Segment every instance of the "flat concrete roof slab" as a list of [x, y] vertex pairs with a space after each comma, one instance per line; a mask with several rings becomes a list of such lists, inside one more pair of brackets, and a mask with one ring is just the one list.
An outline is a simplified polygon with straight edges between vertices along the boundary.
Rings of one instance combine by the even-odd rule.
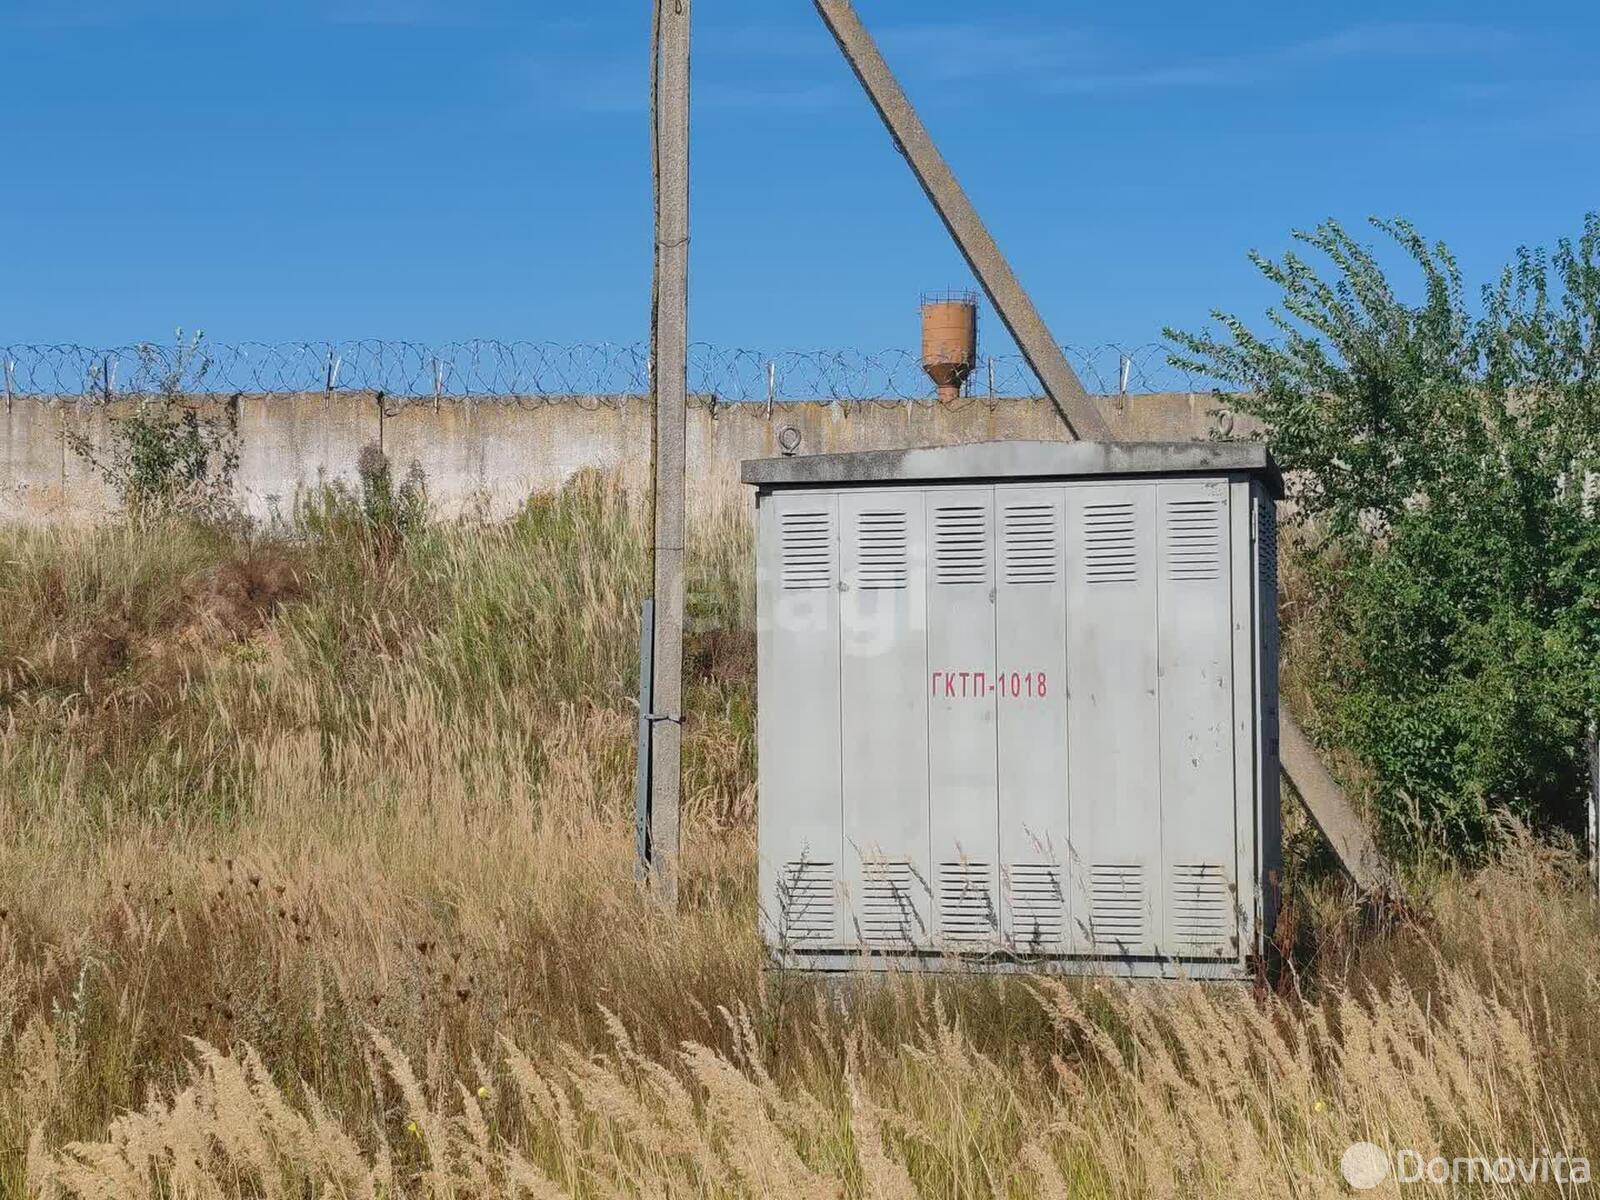
[[1277, 499], [1283, 496], [1282, 475], [1265, 444], [1250, 442], [1084, 442], [998, 441], [950, 446], [826, 454], [747, 460], [742, 463], [742, 482], [765, 488], [773, 487], [926, 482], [972, 479], [1036, 479], [1165, 475], [1249, 474], [1262, 480]]

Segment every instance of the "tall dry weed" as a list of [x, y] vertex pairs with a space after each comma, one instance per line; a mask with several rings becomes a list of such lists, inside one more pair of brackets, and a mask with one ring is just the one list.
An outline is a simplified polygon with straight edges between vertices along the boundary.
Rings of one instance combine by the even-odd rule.
[[[1257, 1196], [1342, 1194], [1337, 1157], [1353, 1139], [1450, 1154], [1600, 1148], [1600, 935], [1571, 857], [1515, 835], [1484, 872], [1435, 878], [1420, 916], [1365, 926], [1329, 892], [1300, 904], [1315, 952], [1278, 996], [1215, 987], [976, 977], [824, 980], [768, 970], [756, 930], [748, 518], [737, 504], [696, 514], [686, 769], [689, 814], [682, 908], [668, 913], [634, 884], [630, 816], [637, 607], [645, 582], [640, 514], [608, 481], [588, 477], [503, 524], [432, 524], [378, 555], [328, 537], [248, 546], [181, 528], [0, 535], [0, 603], [16, 615], [0, 629], [0, 1197], [45, 1196]], [[250, 559], [292, 562], [295, 588], [241, 623], [209, 619], [216, 572]], [[109, 633], [124, 643], [110, 659], [87, 652]]]

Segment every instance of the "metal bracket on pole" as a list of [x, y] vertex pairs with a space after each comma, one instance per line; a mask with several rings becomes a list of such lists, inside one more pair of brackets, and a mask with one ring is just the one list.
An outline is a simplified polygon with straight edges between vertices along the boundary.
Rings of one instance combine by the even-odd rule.
[[815, 5], [911, 168], [997, 312], [1075, 438], [1104, 441], [1112, 440], [1112, 432], [1077, 376], [926, 129], [849, 0], [814, 0]]
[[638, 704], [639, 712], [636, 759], [635, 817], [636, 835], [636, 877], [642, 881], [648, 878], [650, 869], [651, 764], [653, 724], [652, 720], [654, 655], [654, 601], [647, 599], [642, 606], [641, 619]]

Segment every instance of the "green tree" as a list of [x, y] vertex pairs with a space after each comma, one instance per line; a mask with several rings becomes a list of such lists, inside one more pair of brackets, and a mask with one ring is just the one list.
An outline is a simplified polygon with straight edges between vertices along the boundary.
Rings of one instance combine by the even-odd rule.
[[1600, 710], [1600, 258], [1600, 215], [1589, 215], [1577, 240], [1562, 240], [1553, 253], [1526, 249], [1469, 305], [1457, 263], [1443, 243], [1429, 244], [1406, 221], [1372, 221], [1421, 272], [1421, 296], [1413, 303], [1399, 297], [1373, 252], [1333, 221], [1294, 237], [1332, 266], [1321, 271], [1298, 252], [1250, 259], [1282, 295], [1259, 333], [1233, 314], [1214, 313], [1220, 333], [1168, 332], [1175, 364], [1232, 385], [1228, 407], [1259, 417], [1289, 478], [1293, 514], [1318, 592], [1316, 627], [1305, 632], [1320, 639], [1322, 733], [1355, 751], [1372, 774], [1371, 797], [1390, 843], [1469, 856], [1485, 847], [1495, 813], [1508, 812], [1537, 825], [1578, 827], [1586, 783], [1585, 726]]

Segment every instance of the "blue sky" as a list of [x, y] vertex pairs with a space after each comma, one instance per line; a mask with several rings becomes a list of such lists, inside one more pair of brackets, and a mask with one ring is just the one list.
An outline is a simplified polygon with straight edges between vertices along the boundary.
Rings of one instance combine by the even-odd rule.
[[[649, 287], [648, 0], [583, 5], [479, 0], [345, 0], [218, 3], [195, 0], [0, 0], [0, 341], [119, 344], [200, 326], [215, 340], [492, 337], [560, 341], [638, 340], [645, 335]], [[1404, 215], [1453, 246], [1474, 280], [1496, 269], [1519, 243], [1553, 242], [1600, 201], [1600, 5], [1590, 1], [1178, 5], [859, 0], [857, 5], [1059, 338], [1077, 344], [1152, 342], [1164, 324], [1202, 326], [1213, 306], [1256, 315], [1268, 299], [1244, 253], [1284, 249], [1290, 231], [1330, 216]], [[697, 0], [692, 337], [728, 346], [882, 348], [915, 344], [918, 293], [968, 283], [966, 272], [806, 0]], [[1010, 352], [996, 323], [987, 323], [987, 350]]]

